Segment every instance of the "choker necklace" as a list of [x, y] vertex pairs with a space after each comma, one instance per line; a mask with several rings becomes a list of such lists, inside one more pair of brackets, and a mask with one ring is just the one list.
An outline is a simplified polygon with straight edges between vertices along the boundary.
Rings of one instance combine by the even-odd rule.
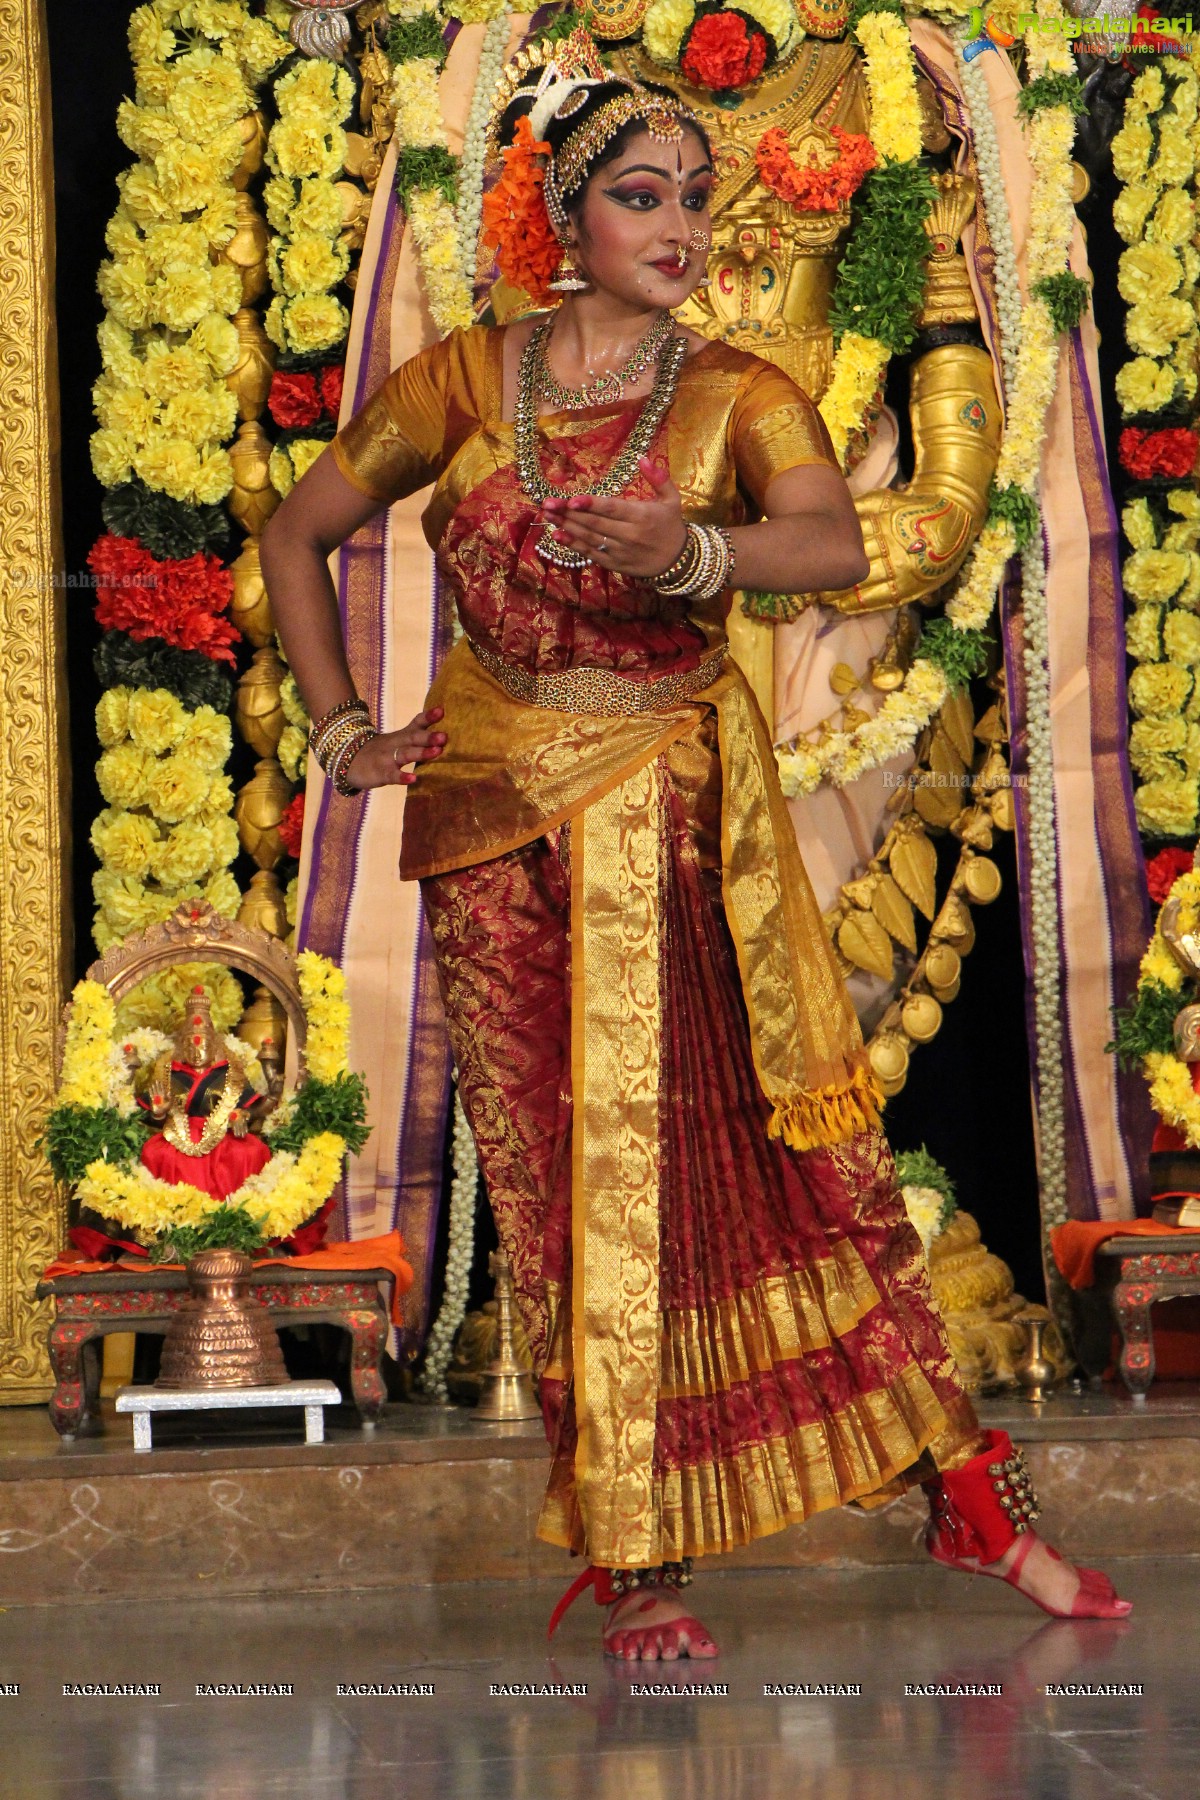
[[670, 312], [664, 308], [638, 344], [622, 369], [592, 375], [581, 387], [571, 388], [558, 381], [549, 367], [550, 332], [539, 338], [535, 375], [540, 397], [557, 410], [579, 410], [595, 405], [622, 399], [625, 385], [636, 382], [659, 354], [663, 345], [672, 332], [673, 322]]
[[[520, 358], [514, 425], [514, 444], [517, 475], [523, 492], [538, 506], [548, 497], [569, 498], [582, 494], [616, 496], [629, 486], [675, 396], [679, 375], [687, 354], [687, 339], [681, 335], [665, 335], [658, 351], [656, 372], [652, 392], [647, 396], [620, 455], [602, 478], [589, 485], [569, 489], [546, 482], [541, 473], [537, 454], [538, 368], [553, 321], [550, 317], [535, 328]], [[554, 540], [547, 526], [536, 546], [539, 555], [560, 567], [578, 569], [590, 564], [591, 558]]]

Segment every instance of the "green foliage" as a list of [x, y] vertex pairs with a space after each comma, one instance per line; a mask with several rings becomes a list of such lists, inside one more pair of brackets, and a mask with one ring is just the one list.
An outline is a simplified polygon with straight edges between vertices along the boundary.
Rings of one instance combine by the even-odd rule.
[[263, 1248], [267, 1241], [260, 1224], [242, 1206], [217, 1207], [200, 1225], [175, 1227], [150, 1247], [150, 1260], [154, 1262], [185, 1262], [201, 1250], [227, 1248], [251, 1254]]
[[897, 1184], [901, 1187], [911, 1186], [933, 1189], [943, 1196], [943, 1205], [939, 1220], [939, 1230], [944, 1230], [957, 1209], [956, 1187], [944, 1168], [923, 1145], [919, 1149], [902, 1152], [896, 1156]]
[[117, 686], [163, 688], [174, 694], [189, 711], [206, 704], [223, 713], [229, 713], [232, 702], [232, 679], [226, 669], [199, 651], [177, 649], [156, 638], [136, 642], [124, 632], [106, 632], [94, 653], [94, 667], [101, 689]]
[[895, 355], [907, 350], [915, 338], [924, 285], [924, 266], [931, 244], [923, 224], [931, 208], [933, 191], [928, 172], [919, 161], [883, 165], [867, 176], [855, 208], [857, 219], [839, 268], [829, 319], [837, 341], [847, 330], [880, 340]]
[[140, 1115], [124, 1116], [109, 1106], [90, 1108], [70, 1105], [54, 1108], [49, 1117], [44, 1137], [39, 1141], [57, 1178], [71, 1184], [78, 1182], [92, 1162], [103, 1159], [118, 1167], [128, 1167], [137, 1160], [150, 1129]]
[[386, 52], [393, 64], [420, 58], [433, 58], [440, 69], [444, 64], [448, 53], [438, 12], [428, 12], [407, 20], [397, 19], [392, 24], [386, 40]]
[[458, 174], [456, 160], [445, 146], [432, 145], [428, 146], [407, 146], [398, 152], [394, 186], [403, 205], [409, 193], [415, 190], [437, 190], [448, 203], [455, 204], [458, 196]]
[[1023, 549], [1031, 541], [1040, 524], [1040, 511], [1034, 498], [1016, 483], [1010, 483], [998, 488], [993, 481], [988, 490], [988, 509], [990, 518], [1003, 518], [1008, 520], [1013, 529], [1018, 549]]
[[1106, 1052], [1116, 1055], [1121, 1066], [1127, 1069], [1139, 1069], [1143, 1059], [1150, 1053], [1168, 1054], [1174, 1051], [1174, 1022], [1181, 1005], [1180, 995], [1158, 981], [1145, 981], [1139, 987], [1131, 1005], [1113, 1010], [1115, 1037], [1105, 1047]]
[[745, 616], [783, 622], [789, 622], [800, 616], [805, 604], [798, 596], [764, 591], [751, 591], [745, 593], [741, 602], [741, 610]]
[[590, 30], [592, 15], [590, 11], [577, 9], [572, 6], [567, 6], [548, 24], [541, 29], [536, 35], [539, 42], [545, 41], [556, 43], [567, 37], [577, 28]]
[[902, 0], [851, 0], [847, 20], [847, 33], [856, 35], [859, 23], [867, 15], [873, 13], [890, 13], [900, 18], [905, 18], [905, 10]]
[[970, 680], [985, 671], [993, 640], [981, 630], [959, 630], [948, 619], [936, 619], [924, 625], [918, 649], [919, 656], [938, 667], [944, 675], [951, 690], [956, 691], [966, 687]]
[[1066, 105], [1074, 115], [1082, 115], [1088, 110], [1082, 81], [1075, 73], [1063, 72], [1043, 74], [1030, 81], [1021, 91], [1017, 101], [1017, 111], [1029, 119], [1039, 110]]
[[370, 1130], [366, 1123], [367, 1090], [361, 1076], [347, 1071], [330, 1083], [310, 1077], [295, 1093], [290, 1106], [290, 1116], [277, 1132], [268, 1132], [272, 1149], [298, 1153], [308, 1139], [322, 1132], [333, 1132], [344, 1139], [351, 1153], [357, 1154], [366, 1143]]
[[185, 558], [201, 550], [220, 555], [229, 547], [230, 520], [223, 506], [216, 503], [204, 505], [188, 504], [150, 489], [137, 478], [112, 488], [102, 500], [101, 512], [106, 528], [116, 536], [136, 537], [151, 554], [162, 559]]
[[1088, 284], [1069, 270], [1045, 277], [1033, 284], [1032, 293], [1044, 301], [1050, 314], [1056, 332], [1060, 333], [1074, 329], [1088, 310], [1091, 296]]

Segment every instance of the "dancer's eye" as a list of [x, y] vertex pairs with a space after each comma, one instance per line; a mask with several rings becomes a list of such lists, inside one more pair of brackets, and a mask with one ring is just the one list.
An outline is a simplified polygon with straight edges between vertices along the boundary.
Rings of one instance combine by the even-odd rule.
[[636, 189], [606, 189], [606, 194], [619, 204], [635, 210], [649, 211], [659, 204], [658, 196], [648, 189], [642, 188]]

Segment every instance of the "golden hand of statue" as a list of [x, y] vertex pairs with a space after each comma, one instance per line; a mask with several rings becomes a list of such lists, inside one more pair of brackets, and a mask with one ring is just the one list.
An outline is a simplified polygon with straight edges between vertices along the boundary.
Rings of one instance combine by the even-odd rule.
[[942, 492], [927, 488], [922, 491], [878, 489], [855, 500], [870, 568], [867, 578], [854, 588], [819, 592], [818, 599], [844, 613], [866, 613], [924, 600], [959, 570], [979, 526], [979, 516]]
[[847, 613], [871, 612], [914, 602], [928, 603], [961, 566], [986, 515], [988, 490], [999, 454], [1001, 416], [989, 355], [980, 346], [953, 343], [927, 351], [913, 366], [910, 407], [915, 458], [912, 479], [904, 489], [882, 488], [855, 498], [870, 566], [867, 578], [854, 589], [821, 592], [816, 598]]

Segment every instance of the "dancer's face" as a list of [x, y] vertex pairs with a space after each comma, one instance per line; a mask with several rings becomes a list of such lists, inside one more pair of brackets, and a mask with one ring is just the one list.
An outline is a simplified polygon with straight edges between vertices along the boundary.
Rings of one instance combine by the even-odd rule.
[[709, 204], [713, 175], [711, 161], [701, 138], [686, 127], [680, 143], [662, 143], [643, 130], [630, 138], [615, 158], [599, 166], [585, 185], [581, 204], [573, 216], [576, 263], [598, 291], [605, 291], [642, 311], [649, 307], [678, 307], [696, 288], [704, 276], [711, 233]]

